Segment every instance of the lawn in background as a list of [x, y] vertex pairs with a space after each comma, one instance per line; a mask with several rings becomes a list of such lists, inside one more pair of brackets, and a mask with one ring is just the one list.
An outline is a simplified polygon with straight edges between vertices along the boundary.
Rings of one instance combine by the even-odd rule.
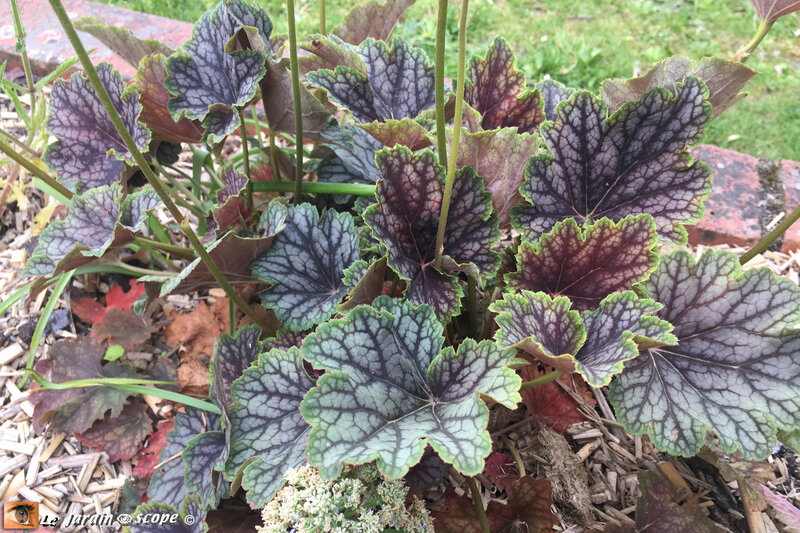
[[[578, 0], [574, 1], [479, 0], [471, 2], [468, 41], [471, 53], [482, 53], [495, 36], [503, 35], [517, 54], [517, 64], [533, 83], [546, 75], [574, 87], [597, 91], [603, 78], [639, 75], [661, 58], [679, 54], [697, 59], [705, 55], [729, 57], [743, 44], [749, 41], [756, 27], [754, 12], [748, 0]], [[778, 21], [747, 64], [762, 73], [748, 83], [749, 97], [730, 109], [712, 124], [704, 135], [703, 142], [748, 153], [757, 157], [800, 159], [800, 14], [796, 13]], [[434, 56], [436, 1], [418, 0], [398, 27], [397, 33]], [[212, 0], [101, 0], [111, 4], [192, 22], [217, 2]], [[297, 5], [298, 35], [302, 37], [318, 30], [318, 2], [299, 1]], [[455, 77], [458, 3], [452, 0], [448, 16], [448, 52], [447, 76]], [[277, 32], [286, 32], [286, 5], [282, 0], [257, 0], [270, 14]], [[354, 2], [343, 0], [327, 0], [328, 30], [332, 29]]]

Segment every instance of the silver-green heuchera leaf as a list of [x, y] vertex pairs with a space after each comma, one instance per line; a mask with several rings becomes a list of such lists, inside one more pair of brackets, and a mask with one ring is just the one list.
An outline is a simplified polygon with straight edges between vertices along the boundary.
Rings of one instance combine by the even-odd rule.
[[514, 350], [501, 350], [491, 341], [464, 340], [456, 351], [451, 347], [443, 348], [443, 328], [429, 306], [414, 307], [410, 302], [381, 296], [371, 306], [356, 307], [344, 320], [332, 320], [321, 326], [303, 342], [303, 356], [316, 367], [327, 371], [302, 401], [302, 415], [314, 428], [309, 436], [307, 454], [309, 462], [320, 469], [322, 477], [333, 480], [341, 472], [343, 463], [360, 464], [376, 459], [380, 471], [389, 478], [399, 478], [421, 459], [426, 443], [430, 443], [443, 460], [467, 475], [479, 474], [492, 445], [487, 430], [488, 410], [479, 396], [479, 391], [511, 409], [519, 402], [520, 377], [506, 366], [514, 357]]
[[711, 170], [705, 163], [694, 161], [686, 150], [687, 145], [697, 141], [711, 117], [711, 106], [707, 103], [708, 89], [699, 79], [687, 77], [683, 84], [676, 84], [673, 92], [660, 88], [651, 89], [637, 101], [627, 103], [609, 117], [606, 103], [587, 91], [578, 91], [557, 107], [557, 120], [542, 125], [541, 132], [552, 154], [533, 157], [526, 168], [526, 180], [519, 191], [532, 205], [522, 205], [512, 210], [512, 223], [534, 240], [565, 218], [592, 221], [605, 217], [618, 221], [628, 215], [645, 213], [653, 215], [661, 238], [679, 243], [686, 242], [686, 231], [681, 225], [699, 220], [704, 212], [702, 202], [711, 190]]
[[489, 307], [497, 314], [496, 321], [499, 328], [495, 337], [499, 346], [521, 348], [545, 363], [565, 372], [580, 372], [591, 386], [599, 387], [608, 384], [612, 376], [623, 370], [623, 364], [639, 354], [634, 338], [638, 336], [650, 340], [656, 336], [661, 343], [671, 341], [669, 324], [651, 315], [660, 309], [660, 305], [652, 300], [640, 298], [631, 291], [613, 293], [602, 301], [596, 309], [580, 314], [570, 308], [570, 300], [565, 297], [550, 298], [546, 293], [523, 290], [520, 294], [510, 293]]
[[328, 210], [320, 217], [316, 209], [308, 203], [289, 208], [285, 223], [285, 229], [275, 238], [272, 249], [255, 260], [251, 265], [254, 275], [274, 285], [261, 295], [263, 306], [274, 310], [282, 324], [296, 331], [301, 331], [325, 320], [335, 312], [337, 306], [348, 291], [348, 287], [342, 282], [345, 269], [358, 259], [358, 234], [351, 215]]
[[352, 112], [358, 122], [383, 121], [389, 119], [415, 118], [422, 110], [434, 108], [434, 77], [433, 66], [424, 51], [412, 48], [403, 38], [395, 37], [390, 44], [372, 39], [365, 40], [358, 49], [366, 68], [364, 72], [355, 67], [341, 65], [332, 70], [324, 69], [308, 73], [308, 78], [312, 83], [327, 90], [332, 101]]
[[746, 459], [762, 459], [771, 453], [775, 442], [776, 428], [789, 429], [800, 426], [800, 331], [793, 329], [800, 319], [800, 289], [791, 281], [776, 276], [766, 269], [741, 270], [736, 255], [725, 251], [707, 251], [697, 262], [686, 252], [676, 252], [663, 259], [649, 279], [640, 285], [642, 292], [665, 305], [657, 316], [672, 323], [678, 344], [651, 348], [632, 361], [612, 384], [609, 397], [615, 407], [618, 418], [632, 434], [647, 433], [657, 448], [676, 455], [692, 456], [701, 448], [706, 428], [713, 430], [726, 452], [738, 448]]
[[[334, 124], [330, 124], [319, 133], [329, 142], [325, 144], [334, 152], [332, 156], [322, 161], [317, 170], [318, 180], [323, 182], [338, 183], [375, 183], [381, 176], [375, 164], [375, 153], [384, 146], [368, 133], [359, 127], [349, 124], [341, 126]], [[334, 203], [340, 205], [350, 204], [354, 198], [350, 195], [333, 195]]]
[[305, 370], [302, 356], [298, 348], [293, 347], [286, 351], [277, 349], [261, 354], [253, 365], [232, 385], [231, 392], [234, 404], [230, 413], [231, 439], [232, 447], [225, 467], [226, 473], [230, 478], [243, 473], [242, 485], [248, 492], [246, 497], [253, 507], [260, 507], [270, 500], [284, 482], [283, 473], [287, 470], [305, 464], [306, 441], [311, 428], [301, 417], [299, 408], [302, 398], [313, 385]]
[[225, 50], [229, 42], [243, 25], [255, 28], [263, 43], [268, 43], [272, 26], [266, 13], [259, 7], [253, 7], [244, 0], [234, 0], [230, 2], [220, 2], [215, 9], [205, 13], [193, 28], [192, 36], [184, 45], [183, 50], [169, 57], [166, 64], [167, 74], [165, 86], [173, 96], [168, 103], [168, 109], [176, 121], [183, 117], [203, 120], [205, 138], [213, 142], [219, 141], [239, 126], [239, 118], [233, 108], [245, 105], [255, 96], [257, 84], [266, 72], [265, 58], [260, 52], [253, 50], [234, 50], [229, 53]]
[[412, 303], [430, 305], [439, 318], [448, 317], [458, 310], [463, 290], [453, 273], [464, 272], [479, 278], [492, 275], [499, 265], [499, 259], [492, 249], [499, 239], [497, 214], [492, 211], [491, 194], [485, 190], [483, 181], [470, 166], [460, 170], [455, 176], [443, 245], [443, 261], [441, 270], [435, 268], [437, 231], [444, 193], [445, 169], [439, 165], [433, 152], [428, 150], [416, 155], [403, 145], [377, 152], [376, 160], [383, 176], [376, 189], [377, 203], [365, 211], [364, 219], [375, 235], [389, 250], [389, 265], [403, 278], [409, 280], [406, 296]]
[[144, 221], [148, 212], [156, 207], [161, 201], [153, 190], [141, 190], [128, 195], [122, 201], [119, 184], [91, 189], [81, 196], [75, 196], [65, 218], [50, 224], [44, 229], [23, 273], [27, 276], [48, 275], [73, 268], [81, 264], [90, 262], [90, 258], [100, 257], [111, 247], [125, 244], [132, 241], [134, 232], [138, 230]]
[[[133, 514], [134, 522], [129, 528], [129, 533], [205, 533], [208, 529], [205, 520], [205, 510], [196, 495], [188, 495], [175, 505], [166, 504], [158, 502], [151, 502], [138, 506]], [[176, 520], [163, 524], [158, 522], [150, 524], [153, 516], [169, 516], [176, 515]], [[136, 519], [141, 516], [147, 516], [148, 521]]]
[[[132, 157], [105, 110], [98, 96], [82, 73], [76, 72], [67, 83], [59, 78], [53, 85], [50, 114], [47, 125], [49, 130], [58, 140], [49, 146], [45, 154], [45, 161], [65, 185], [72, 190], [89, 189], [118, 182], [125, 168], [124, 161], [132, 161]], [[107, 63], [97, 65], [97, 74], [139, 150], [146, 151], [150, 138], [150, 132], [137, 121], [142, 108], [137, 91], [127, 90], [120, 74]]]

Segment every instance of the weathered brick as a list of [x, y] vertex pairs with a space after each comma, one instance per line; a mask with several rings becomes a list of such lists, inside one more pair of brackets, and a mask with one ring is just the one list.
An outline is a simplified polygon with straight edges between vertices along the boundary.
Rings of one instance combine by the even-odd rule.
[[[192, 24], [84, 0], [64, 0], [63, 4], [71, 19], [87, 16], [98, 17], [106, 23], [129, 29], [139, 38], [158, 39], [171, 48], [178, 48], [190, 37]], [[27, 35], [26, 42], [29, 57], [35, 74], [42, 75], [51, 71], [74, 53], [47, 0], [24, 0], [20, 5], [22, 20]], [[0, 60], [9, 59], [11, 68], [20, 60], [15, 48], [16, 44], [10, 2], [3, 0], [0, 4]], [[84, 45], [88, 50], [95, 49], [91, 56], [94, 63], [108, 61], [129, 80], [136, 71], [93, 37], [83, 32], [78, 32]]]

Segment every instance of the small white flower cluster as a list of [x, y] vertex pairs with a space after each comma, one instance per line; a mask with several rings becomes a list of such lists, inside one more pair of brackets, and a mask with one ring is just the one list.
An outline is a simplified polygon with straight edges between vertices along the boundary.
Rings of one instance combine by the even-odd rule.
[[262, 510], [263, 526], [258, 528], [258, 533], [321, 533], [325, 532], [348, 533], [381, 533], [388, 529], [400, 533], [434, 533], [432, 520], [423, 502], [414, 496], [407, 506], [408, 489], [401, 480], [386, 481], [372, 463], [351, 468], [335, 480], [326, 480], [321, 478], [317, 469], [309, 465], [289, 470], [285, 473], [287, 483]]

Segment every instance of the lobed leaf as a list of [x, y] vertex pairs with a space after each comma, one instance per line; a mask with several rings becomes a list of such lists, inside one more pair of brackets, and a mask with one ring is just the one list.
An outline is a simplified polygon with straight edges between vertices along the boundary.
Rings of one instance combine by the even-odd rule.
[[[90, 189], [119, 182], [125, 168], [124, 161], [132, 161], [132, 157], [106, 112], [99, 98], [82, 73], [77, 72], [67, 81], [59, 79], [53, 84], [50, 112], [47, 127], [58, 140], [48, 146], [44, 156], [46, 163], [67, 187], [73, 190]], [[150, 132], [137, 122], [142, 109], [137, 91], [126, 89], [120, 74], [109, 63], [101, 63], [97, 68], [97, 73], [114, 106], [139, 150], [145, 152], [150, 140]]]
[[[193, 439], [206, 432], [219, 433], [221, 429], [219, 416], [190, 407], [186, 407], [185, 412], [176, 414], [174, 429], [167, 436], [167, 444], [163, 447], [159, 457], [159, 466], [152, 475], [147, 491], [148, 499], [153, 502], [178, 507], [190, 491], [185, 481], [194, 480], [192, 476], [207, 475], [210, 483], [212, 473], [207, 469], [195, 472], [187, 459], [195, 461], [200, 451], [193, 451], [184, 456], [188, 446]], [[208, 482], [203, 488], [193, 487], [192, 490], [199, 492], [208, 489]], [[204, 501], [208, 501], [208, 494], [202, 494], [198, 496]], [[217, 502], [219, 496], [225, 490], [218, 490], [217, 495]]]
[[133, 240], [133, 233], [137, 231], [143, 223], [148, 213], [161, 202], [153, 190], [140, 190], [121, 198], [119, 184], [91, 189], [81, 196], [74, 197], [66, 217], [60, 221], [52, 222], [42, 232], [23, 273], [27, 276], [36, 276], [56, 274], [75, 268], [105, 254], [110, 248], [121, 246]]
[[520, 206], [512, 211], [512, 220], [518, 229], [536, 239], [566, 217], [592, 221], [605, 217], [618, 221], [630, 214], [648, 213], [654, 217], [661, 238], [680, 243], [686, 241], [686, 231], [681, 225], [699, 220], [703, 213], [702, 201], [710, 193], [711, 171], [705, 163], [692, 161], [685, 147], [698, 139], [711, 116], [707, 87], [699, 80], [688, 76], [684, 83], [675, 85], [675, 94], [660, 88], [652, 89], [637, 101], [628, 103], [609, 117], [606, 104], [590, 93], [583, 91], [574, 94], [558, 106], [557, 121], [542, 126], [542, 135], [553, 154], [534, 157], [526, 167], [526, 180], [520, 191], [533, 206]]
[[[260, 84], [263, 101], [269, 102], [266, 113], [270, 126], [276, 131], [286, 131], [294, 133], [295, 129], [295, 115], [293, 91], [288, 58], [283, 58], [275, 61], [269, 58], [266, 62], [267, 74]], [[327, 126], [330, 113], [320, 101], [312, 95], [305, 85], [300, 84], [300, 93], [301, 111], [304, 138], [320, 140], [320, 131]]]
[[381, 296], [371, 306], [356, 307], [345, 319], [329, 321], [321, 326], [303, 342], [303, 354], [315, 367], [328, 370], [301, 403], [302, 416], [314, 427], [308, 439], [307, 457], [310, 463], [319, 468], [322, 477], [332, 479], [339, 475], [343, 463], [358, 464], [377, 459], [377, 466], [388, 478], [399, 478], [420, 460], [427, 442], [446, 461], [465, 474], [474, 475], [483, 470], [483, 459], [490, 452], [490, 439], [487, 431], [488, 411], [478, 394], [478, 390], [512, 409], [519, 401], [519, 377], [506, 366], [514, 358], [513, 350], [501, 350], [489, 340], [478, 344], [469, 338], [463, 341], [457, 352], [451, 347], [442, 349], [443, 329], [428, 306], [414, 307], [410, 302]]
[[153, 133], [165, 140], [177, 143], [197, 143], [202, 139], [203, 129], [199, 121], [185, 118], [175, 121], [167, 108], [170, 96], [164, 84], [167, 76], [166, 71], [167, 58], [161, 54], [155, 54], [144, 57], [138, 64], [138, 68], [132, 86], [140, 95], [140, 101], [142, 108], [139, 118]]
[[497, 343], [504, 348], [516, 347], [524, 350], [547, 364], [565, 372], [579, 372], [590, 385], [597, 387], [607, 385], [613, 375], [622, 371], [623, 363], [637, 356], [639, 351], [633, 337], [640, 335], [647, 338], [651, 331], [657, 329], [666, 336], [670, 326], [651, 315], [660, 309], [660, 305], [652, 300], [641, 298], [631, 291], [613, 293], [603, 300], [595, 310], [584, 312], [581, 316], [577, 311], [570, 309], [570, 300], [564, 297], [551, 298], [546, 293], [523, 290], [518, 294], [508, 293], [503, 299], [492, 304], [489, 309], [497, 314], [496, 321], [499, 328], [495, 336]]
[[[207, 251], [228, 282], [234, 285], [241, 285], [259, 282], [258, 278], [253, 277], [250, 267], [251, 262], [269, 250], [272, 245], [274, 236], [284, 229], [287, 210], [286, 206], [279, 202], [271, 202], [262, 214], [259, 226], [263, 231], [264, 237], [241, 236], [234, 232], [226, 233], [208, 247]], [[176, 276], [168, 278], [162, 285], [161, 297], [171, 293], [187, 293], [218, 286], [214, 277], [202, 261], [198, 258], [189, 264]], [[154, 280], [145, 276], [142, 280]]]
[[695, 64], [691, 59], [681, 56], [674, 56], [659, 61], [644, 75], [627, 80], [615, 79], [605, 80], [601, 87], [601, 95], [613, 113], [629, 101], [636, 101], [653, 88], [672, 89], [676, 83], [683, 81], [687, 76], [698, 78], [705, 83], [709, 91], [708, 102], [711, 104], [714, 118], [745, 97], [747, 93], [739, 93], [746, 82], [758, 73], [738, 61], [712, 57], [704, 57]]
[[[30, 394], [30, 400], [34, 405], [34, 428], [37, 433], [41, 432], [47, 421], [54, 430], [67, 433], [88, 431], [95, 422], [103, 419], [107, 413], [112, 417], [119, 416], [130, 393], [110, 387], [93, 386], [63, 389], [38, 389]], [[34, 368], [39, 374], [48, 378], [51, 382], [60, 383], [82, 379], [115, 378], [135, 378], [139, 376], [136, 371], [115, 361], [102, 365], [106, 347], [87, 338], [70, 341], [58, 341], [51, 347], [47, 359], [38, 360]]]
[[310, 427], [303, 419], [298, 408], [303, 397], [313, 385], [305, 370], [302, 356], [298, 348], [291, 347], [287, 351], [276, 349], [261, 354], [252, 366], [235, 381], [231, 389], [234, 405], [230, 413], [231, 439], [232, 444], [230, 454], [225, 464], [225, 469], [228, 476], [242, 475], [242, 486], [248, 491], [247, 497], [252, 507], [260, 507], [271, 499], [284, 482], [283, 474], [286, 470], [300, 466], [305, 463], [305, 446]]
[[272, 26], [267, 15], [260, 7], [252, 7], [243, 0], [234, 0], [230, 2], [220, 2], [214, 10], [206, 12], [194, 26], [191, 38], [183, 45], [183, 50], [167, 58], [165, 86], [172, 95], [167, 107], [175, 121], [183, 117], [202, 120], [205, 131], [203, 140], [217, 143], [239, 126], [239, 118], [233, 107], [245, 106], [255, 95], [258, 81], [266, 74], [265, 56], [255, 50], [234, 50], [228, 53], [225, 48], [242, 25], [256, 27], [264, 43], [268, 43]]
[[129, 29], [103, 23], [101, 19], [94, 17], [82, 17], [73, 21], [75, 29], [88, 33], [100, 41], [116, 54], [130, 65], [136, 68], [144, 57], [153, 54], [162, 54], [167, 57], [174, 51], [158, 40], [137, 38]]
[[759, 459], [771, 454], [777, 427], [788, 430], [800, 426], [800, 334], [793, 327], [800, 318], [800, 290], [795, 284], [764, 269], [741, 271], [737, 257], [726, 251], [707, 251], [697, 262], [685, 252], [676, 252], [664, 258], [648, 280], [640, 284], [641, 291], [665, 305], [657, 316], [673, 324], [676, 343], [647, 350], [631, 363], [611, 386], [609, 397], [615, 406], [618, 418], [632, 434], [648, 433], [655, 446], [674, 455], [692, 456], [701, 448], [706, 428], [713, 430], [725, 452], [738, 448], [746, 459]]
[[[188, 495], [175, 505], [166, 504], [157, 502], [151, 502], [138, 506], [133, 514], [134, 522], [129, 529], [129, 533], [163, 533], [167, 532], [172, 533], [204, 533], [209, 530], [204, 520], [205, 512], [199, 498], [194, 495]], [[173, 523], [169, 521], [169, 525], [136, 520], [140, 516], [157, 517], [177, 515], [177, 520]]]
[[646, 278], [655, 266], [658, 257], [656, 228], [652, 218], [648, 215], [628, 216], [616, 223], [604, 218], [592, 225], [578, 226], [574, 219], [567, 219], [558, 223], [535, 244], [524, 240], [519, 247], [516, 271], [505, 276], [509, 289], [518, 290], [542, 291], [552, 296], [568, 296], [574, 308], [581, 311], [596, 308], [602, 299], [615, 292], [630, 289], [634, 284]]
[[389, 119], [415, 118], [421, 111], [434, 107], [434, 80], [433, 67], [425, 53], [421, 50], [411, 48], [402, 38], [395, 37], [390, 44], [372, 39], [365, 40], [359, 47], [359, 54], [364, 62], [366, 73], [350, 66], [338, 65], [334, 70], [324, 69], [309, 73], [307, 77], [310, 82], [327, 90], [331, 101], [351, 111], [359, 122], [383, 121]]
[[523, 182], [524, 170], [527, 161], [538, 153], [538, 136], [525, 133], [519, 133], [513, 127], [493, 130], [473, 133], [463, 132], [460, 140], [456, 165], [458, 169], [467, 166], [473, 167], [483, 179], [487, 190], [491, 192], [494, 211], [499, 214], [499, 228], [507, 228], [510, 224], [510, 209], [522, 201], [519, 189]]
[[357, 125], [376, 139], [383, 145], [391, 148], [399, 144], [407, 147], [414, 151], [422, 150], [433, 145], [433, 141], [427, 129], [419, 122], [410, 118], [404, 118], [400, 120], [390, 119], [383, 121], [374, 121], [367, 124]]
[[198, 497], [201, 505], [205, 508], [216, 508], [223, 496], [228, 496], [230, 484], [223, 477], [219, 470], [223, 469], [225, 461], [228, 455], [229, 447], [226, 432], [220, 431], [218, 423], [215, 430], [208, 429], [188, 441], [182, 455], [184, 465], [184, 484], [189, 493]]
[[110, 462], [132, 458], [139, 452], [142, 441], [152, 434], [152, 424], [147, 412], [147, 404], [139, 400], [125, 405], [118, 416], [107, 415], [102, 419], [96, 421], [88, 430], [75, 434], [79, 441], [87, 446], [99, 449], [107, 453]]
[[370, 38], [380, 41], [387, 41], [391, 35], [395, 26], [404, 12], [415, 3], [415, 0], [363, 0], [353, 7], [345, 16], [332, 33], [348, 43], [355, 45], [362, 43], [366, 39]]
[[556, 111], [558, 104], [563, 101], [567, 100], [576, 91], [552, 79], [546, 79], [537, 84], [541, 94], [544, 106], [544, 113], [547, 121], [555, 121], [557, 116]]
[[430, 150], [414, 155], [408, 148], [398, 146], [378, 152], [376, 160], [383, 177], [378, 183], [376, 194], [378, 203], [365, 210], [364, 219], [375, 235], [389, 249], [389, 263], [402, 278], [410, 280], [406, 295], [414, 304], [426, 303], [432, 306], [438, 317], [450, 316], [458, 309], [463, 291], [457, 280], [451, 273], [466, 272], [478, 276], [491, 276], [499, 265], [499, 259], [491, 250], [499, 238], [496, 214], [492, 213], [490, 194], [485, 192], [481, 178], [468, 166], [456, 174], [452, 191], [443, 250], [444, 273], [434, 268], [436, 237], [443, 196], [445, 169], [438, 165], [435, 155]]
[[297, 331], [306, 329], [325, 320], [333, 314], [348, 290], [343, 281], [345, 269], [359, 259], [358, 248], [358, 234], [351, 215], [328, 210], [320, 217], [316, 209], [308, 203], [289, 208], [286, 218], [286, 227], [275, 239], [272, 249], [252, 262], [251, 267], [255, 276], [273, 284], [272, 288], [262, 293], [262, 304], [273, 310], [284, 325]]
[[262, 349], [259, 340], [261, 329], [256, 325], [248, 325], [240, 328], [234, 335], [222, 334], [216, 341], [211, 362], [212, 388], [215, 397], [224, 413], [232, 403], [230, 389], [234, 381], [239, 378], [255, 359]]
[[496, 38], [483, 58], [473, 57], [468, 68], [464, 91], [464, 101], [482, 115], [481, 127], [486, 131], [504, 127], [517, 127], [520, 133], [535, 133], [544, 118], [544, 105], [539, 88], [530, 90], [526, 89], [524, 75], [514, 67], [514, 55], [504, 38]]

